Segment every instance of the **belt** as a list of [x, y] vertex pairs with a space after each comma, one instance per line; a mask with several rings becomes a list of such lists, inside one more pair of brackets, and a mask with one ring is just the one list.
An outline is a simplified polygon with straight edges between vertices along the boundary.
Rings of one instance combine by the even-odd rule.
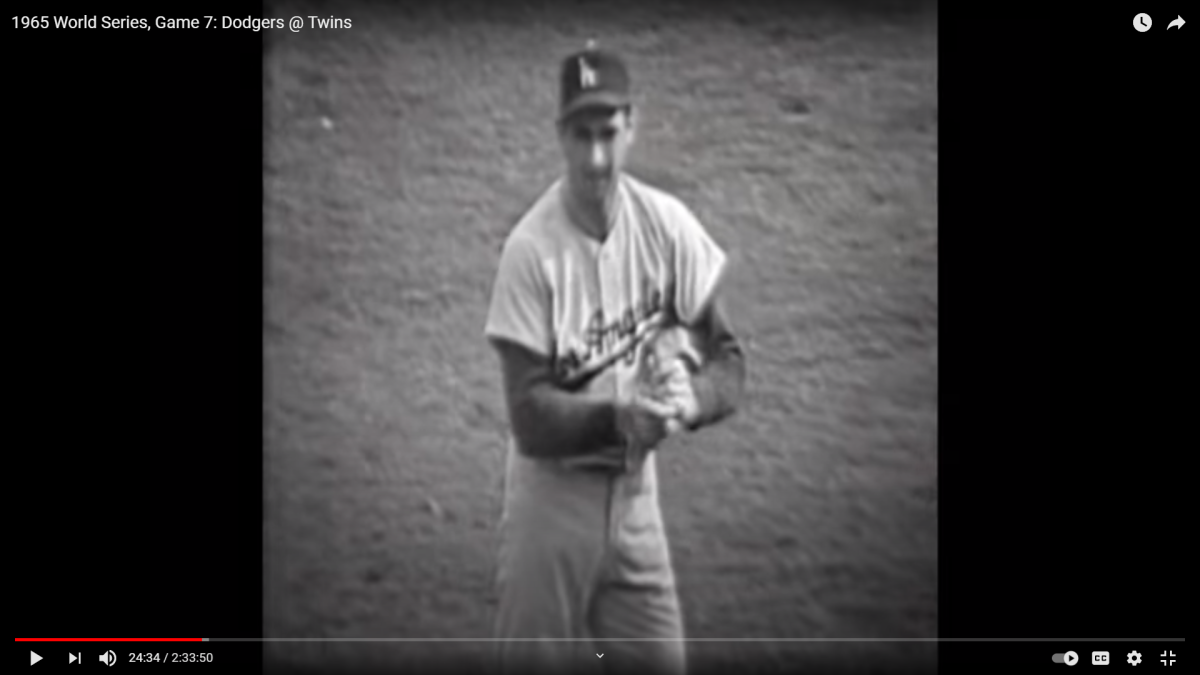
[[570, 467], [574, 470], [586, 473], [607, 476], [619, 476], [626, 472], [625, 468], [620, 466], [594, 465], [583, 465], [575, 467]]
[[572, 461], [569, 460], [562, 463], [563, 467], [571, 471], [577, 471], [585, 473], [609, 476], [616, 476], [626, 473], [626, 468], [623, 464], [619, 464], [614, 462], [588, 461], [587, 459], [580, 459]]

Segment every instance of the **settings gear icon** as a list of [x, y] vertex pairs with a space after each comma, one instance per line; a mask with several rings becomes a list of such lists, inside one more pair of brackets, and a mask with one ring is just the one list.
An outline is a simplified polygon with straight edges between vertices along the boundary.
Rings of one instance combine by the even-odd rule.
[[1127, 656], [1127, 661], [1130, 665], [1135, 666], [1139, 665], [1142, 659], [1141, 654], [1136, 651], [1131, 651]]

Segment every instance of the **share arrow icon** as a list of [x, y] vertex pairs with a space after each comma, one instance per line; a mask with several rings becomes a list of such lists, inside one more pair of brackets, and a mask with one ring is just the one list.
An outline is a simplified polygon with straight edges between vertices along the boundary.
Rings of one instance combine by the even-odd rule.
[[1181, 28], [1185, 22], [1181, 17], [1182, 16], [1177, 16], [1177, 19], [1173, 21], [1169, 24], [1167, 28], [1168, 30], [1173, 27], [1177, 27]]

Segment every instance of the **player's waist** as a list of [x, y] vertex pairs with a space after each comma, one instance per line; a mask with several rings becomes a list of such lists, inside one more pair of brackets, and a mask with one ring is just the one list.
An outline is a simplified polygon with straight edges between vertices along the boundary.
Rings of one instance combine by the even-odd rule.
[[624, 461], [610, 457], [597, 457], [586, 456], [582, 457], [555, 460], [559, 467], [569, 471], [618, 475], [627, 472], [627, 467]]
[[513, 459], [519, 461], [523, 460], [555, 472], [560, 472], [611, 475], [620, 475], [629, 473], [630, 468], [623, 458], [623, 453], [615, 448], [600, 451], [596, 453], [560, 459], [533, 459], [521, 455], [515, 444], [515, 440], [510, 437], [509, 450]]

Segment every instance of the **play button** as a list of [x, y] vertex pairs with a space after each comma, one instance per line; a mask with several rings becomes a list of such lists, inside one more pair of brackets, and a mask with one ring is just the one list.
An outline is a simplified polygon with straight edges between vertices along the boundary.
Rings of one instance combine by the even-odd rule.
[[1073, 651], [1068, 651], [1065, 656], [1064, 662], [1069, 666], [1077, 665], [1078, 660], [1078, 655]]
[[33, 665], [42, 660], [42, 657], [34, 652], [30, 651], [30, 665]]

